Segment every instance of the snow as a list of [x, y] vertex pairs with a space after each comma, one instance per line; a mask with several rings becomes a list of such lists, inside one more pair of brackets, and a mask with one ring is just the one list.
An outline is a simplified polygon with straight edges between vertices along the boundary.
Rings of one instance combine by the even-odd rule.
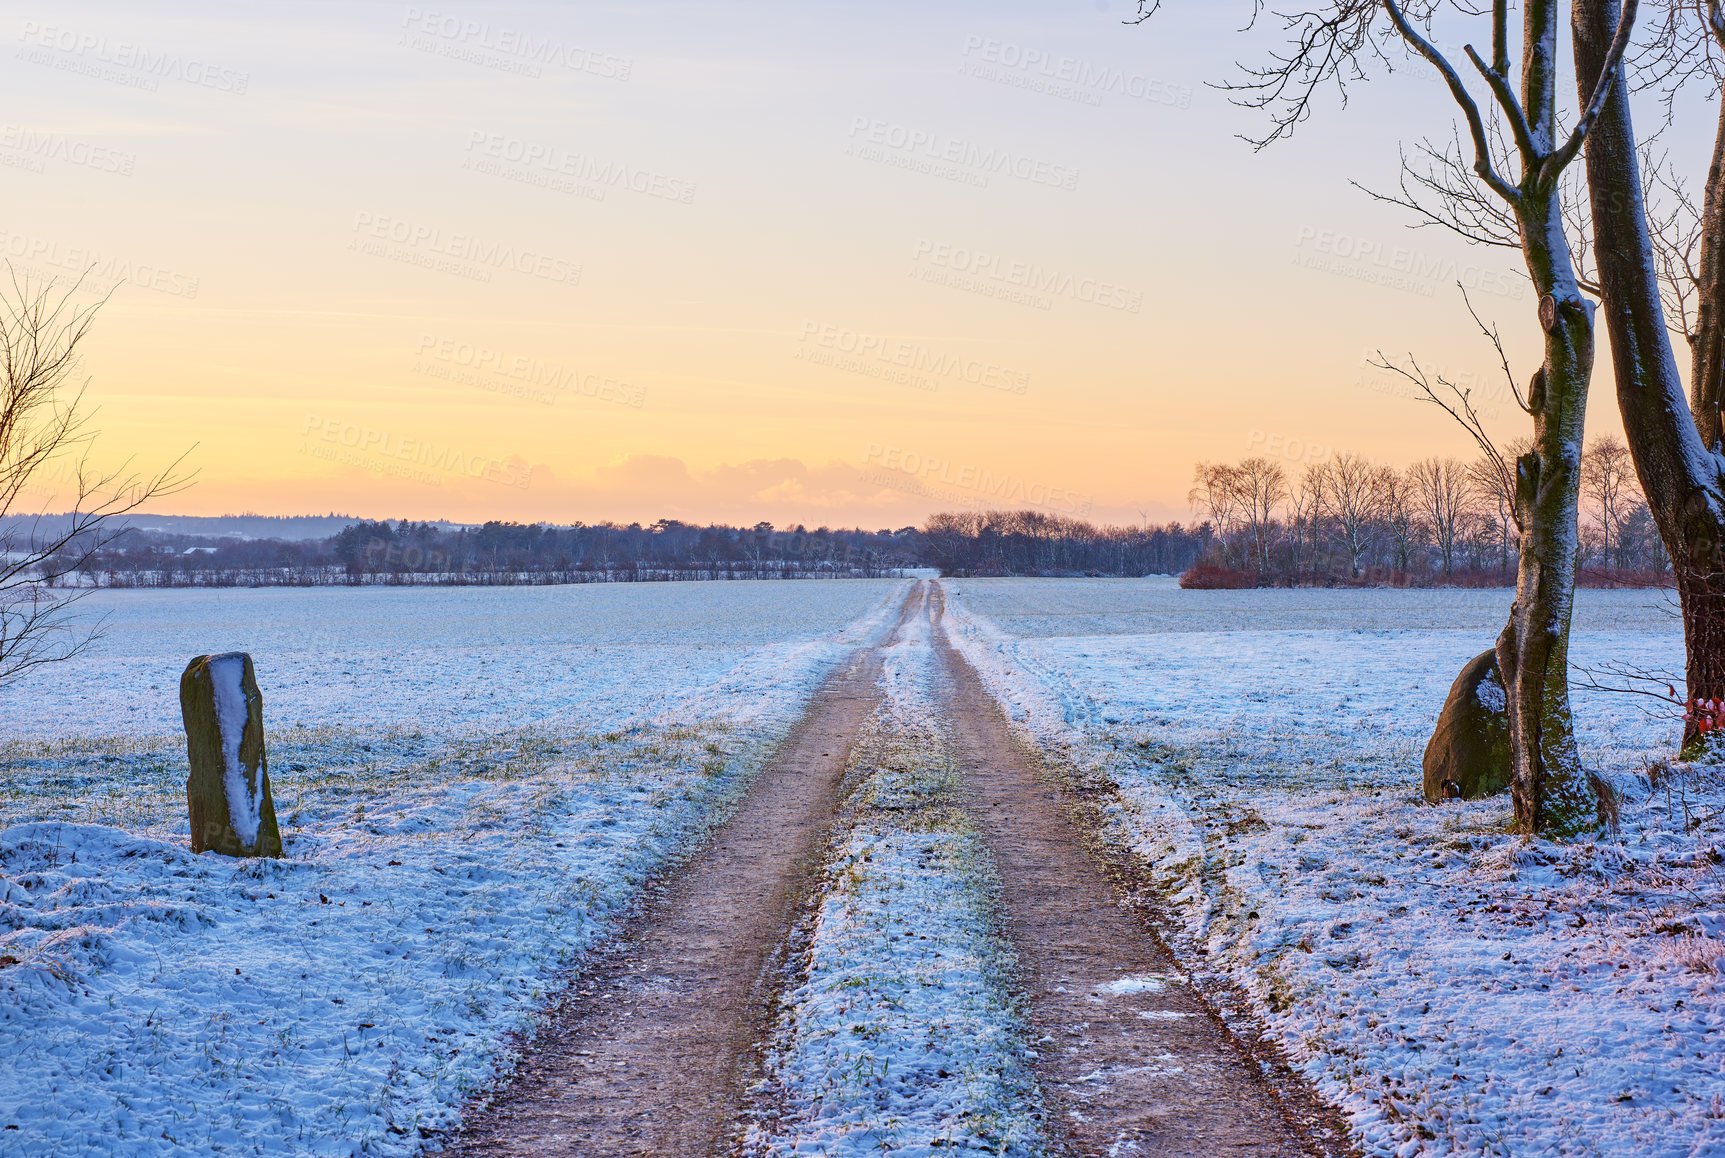
[[[110, 635], [88, 654], [0, 697], [0, 1129], [6, 1155], [409, 1154], [438, 1144], [469, 1097], [513, 1063], [512, 1038], [660, 875], [729, 809], [824, 674], [891, 623], [902, 582], [505, 589], [97, 592], [83, 608], [110, 615]], [[1365, 1154], [1725, 1155], [1725, 769], [1665, 763], [1679, 726], [1631, 698], [1576, 692], [1582, 753], [1621, 793], [1619, 833], [1564, 845], [1511, 837], [1503, 798], [1428, 807], [1419, 796], [1421, 748], [1457, 670], [1494, 640], [1511, 597], [1507, 591], [1183, 592], [1167, 581], [948, 581], [948, 630], [1021, 729], [1059, 756], [1112, 779], [1108, 837], [1136, 853], [1166, 899], [1180, 976], [1119, 976], [1094, 997], [1193, 983], [1243, 1032], [1262, 1030], [1350, 1120]], [[988, 857], [962, 809], [942, 734], [927, 623], [915, 620], [885, 656], [886, 702], [853, 754], [851, 790], [779, 1019], [749, 1146], [763, 1154], [1038, 1152], [1039, 1100]], [[286, 857], [246, 861], [188, 852], [176, 676], [192, 654], [251, 651], [268, 710], [270, 758]], [[1579, 591], [1572, 654], [1578, 663], [1681, 670], [1681, 629], [1658, 593]]]
[[1476, 687], [1475, 692], [1477, 701], [1489, 712], [1502, 713], [1507, 709], [1506, 692], [1495, 670], [1493, 670]]
[[[1240, 759], [1228, 770], [1234, 776], [1285, 778], [1284, 765], [1339, 774], [1339, 783], [1354, 780], [1350, 767], [1330, 768], [1342, 754], [1394, 779], [1419, 755], [1455, 676], [1470, 659], [1492, 646], [1512, 596], [1508, 591], [1284, 591], [1184, 592], [1168, 580], [1121, 582], [1118, 595], [1103, 580], [970, 581], [947, 583], [960, 597], [952, 625], [974, 659], [993, 671], [1002, 662], [1035, 681], [991, 681], [1009, 712], [1042, 734], [1062, 724], [1093, 730], [1119, 726], [1156, 729], [1157, 739], [1205, 749], [1224, 744]], [[1614, 661], [1661, 671], [1682, 671], [1681, 624], [1666, 612], [1664, 593], [1584, 590], [1578, 593], [1571, 661], [1591, 668]], [[1648, 717], [1634, 697], [1609, 697], [1576, 689], [1577, 731], [1595, 759], [1623, 771], [1669, 742], [1671, 724]], [[1058, 617], [1045, 608], [1061, 597], [1067, 605]], [[1023, 593], [999, 585], [1023, 582]], [[1183, 596], [1200, 596], [1186, 609]]]
[[764, 1091], [768, 1110], [751, 1123], [744, 1150], [747, 1154], [845, 1156], [889, 1152], [912, 1158], [957, 1154], [1041, 1154], [1040, 1117], [1023, 1017], [1012, 992], [1013, 955], [994, 923], [995, 877], [979, 834], [957, 802], [958, 772], [944, 747], [930, 689], [933, 656], [927, 619], [910, 621], [886, 655], [883, 678], [889, 695], [854, 749], [849, 774], [857, 784], [844, 810], [846, 825], [823, 872], [824, 891], [807, 938], [806, 964], [779, 1011]]
[[[1674, 717], [1644, 713], [1636, 698], [1576, 691], [1577, 727], [1584, 758], [1621, 792], [1620, 834], [1562, 845], [1511, 837], [1505, 798], [1428, 807], [1419, 794], [1423, 740], [1460, 666], [1493, 643], [1510, 592], [1182, 592], [1169, 583], [949, 581], [949, 628], [1019, 725], [1058, 754], [1113, 778], [1110, 837], [1138, 854], [1169, 904], [1178, 961], [1241, 1030], [1256, 1024], [1348, 1117], [1366, 1154], [1725, 1155], [1725, 1082], [1718, 1035], [1725, 1024], [1725, 936], [1713, 917], [1725, 907], [1721, 873], [1725, 772], [1664, 763], [1680, 732]], [[1681, 671], [1682, 634], [1661, 593], [1578, 591], [1572, 659]]]
[[[8, 1155], [409, 1154], [437, 1144], [468, 1098], [513, 1063], [512, 1033], [530, 1028], [545, 999], [625, 917], [642, 887], [722, 818], [825, 673], [886, 624], [904, 584], [860, 581], [816, 584], [691, 584], [619, 597], [541, 590], [101, 593], [112, 633], [89, 657], [5, 694], [7, 741], [0, 745], [0, 1048], [8, 1066], [0, 1091], [0, 1148]], [[186, 657], [229, 647], [252, 650], [272, 720], [268, 740], [285, 858], [245, 860], [189, 853], [184, 800], [185, 748], [172, 691]]]
[[[688, 689], [723, 686], [782, 665], [792, 672], [827, 663], [862, 635], [832, 636], [857, 620], [859, 633], [878, 628], [888, 592], [904, 588], [901, 580], [848, 580], [778, 584], [750, 582], [599, 584], [554, 587], [273, 589], [93, 591], [75, 608], [91, 626], [106, 616], [104, 635], [86, 655], [42, 670], [26, 690], [0, 691], [0, 740], [179, 733], [178, 678], [188, 660], [199, 653], [250, 652], [271, 730], [291, 727], [414, 725], [448, 731], [534, 726], [605, 731], [687, 708]], [[760, 687], [766, 716], [783, 706], [770, 681]], [[728, 692], [709, 706], [729, 715], [747, 704]]]
[[256, 847], [262, 812], [262, 777], [252, 777], [241, 762], [240, 749], [249, 713], [243, 682], [246, 655], [237, 651], [211, 656], [206, 666], [210, 681], [224, 764], [223, 787], [231, 825], [242, 844], [248, 847]]

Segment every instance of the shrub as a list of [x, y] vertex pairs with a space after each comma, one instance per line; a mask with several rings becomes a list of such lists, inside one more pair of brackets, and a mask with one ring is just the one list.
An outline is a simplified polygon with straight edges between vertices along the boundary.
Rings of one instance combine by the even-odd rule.
[[1239, 589], [1252, 588], [1258, 585], [1256, 577], [1245, 572], [1212, 563], [1200, 562], [1182, 574], [1179, 580], [1180, 587], [1187, 589]]

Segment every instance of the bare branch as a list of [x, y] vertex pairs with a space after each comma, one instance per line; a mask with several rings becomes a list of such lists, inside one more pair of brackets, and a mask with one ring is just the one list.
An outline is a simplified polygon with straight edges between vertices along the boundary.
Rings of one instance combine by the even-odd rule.
[[[1623, 695], [1634, 695], [1657, 700], [1668, 706], [1666, 711], [1653, 710], [1650, 714], [1665, 718], [1682, 715], [1687, 704], [1676, 692], [1675, 684], [1683, 679], [1670, 673], [1660, 673], [1630, 665], [1610, 663], [1592, 667], [1571, 663], [1570, 670], [1581, 675], [1583, 679], [1575, 685], [1581, 689]], [[1614, 684], [1603, 682], [1601, 676], [1624, 682]]]
[[1475, 151], [1474, 170], [1481, 180], [1512, 205], [1520, 201], [1520, 191], [1497, 172], [1492, 160], [1488, 134], [1478, 106], [1453, 66], [1431, 42], [1419, 33], [1407, 19], [1397, 0], [1383, 0], [1385, 8], [1402, 37], [1442, 74], [1455, 100], [1467, 120]]
[[1520, 103], [1509, 84], [1507, 75], [1487, 66], [1472, 47], [1468, 45], [1463, 49], [1491, 90], [1500, 108], [1508, 120], [1522, 160], [1524, 172], [1532, 168], [1538, 161], [1538, 150], [1533, 140], [1532, 132]]
[[[1416, 167], [1404, 149], [1401, 162], [1400, 196], [1379, 193], [1356, 182], [1350, 182], [1375, 200], [1410, 210], [1418, 219], [1413, 228], [1436, 226], [1454, 233], [1473, 244], [1521, 250], [1520, 228], [1511, 210], [1498, 198], [1483, 191], [1473, 171], [1463, 157], [1459, 135], [1442, 150], [1425, 140], [1415, 147], [1425, 160], [1423, 170]], [[1508, 157], [1499, 132], [1494, 125], [1491, 136], [1494, 150], [1501, 160]]]
[[[1407, 357], [1407, 366], [1391, 361], [1379, 350], [1375, 367], [1395, 373], [1420, 389], [1425, 400], [1441, 408], [1466, 431], [1483, 453], [1492, 491], [1502, 495], [1513, 495], [1515, 491], [1515, 468], [1512, 455], [1506, 454], [1491, 437], [1471, 400], [1471, 390], [1460, 386], [1440, 375], [1430, 376], [1411, 353]], [[1532, 410], [1516, 384], [1498, 330], [1482, 320], [1463, 287], [1464, 302], [1475, 322], [1496, 352], [1513, 396], [1521, 409], [1531, 414]]]
[[1673, 0], [1662, 7], [1663, 18], [1651, 27], [1652, 36], [1631, 55], [1631, 82], [1637, 91], [1659, 90], [1665, 114], [1662, 129], [1670, 126], [1674, 117], [1676, 96], [1690, 84], [1700, 82], [1716, 100], [1725, 76], [1725, 16], [1719, 0]]
[[[1260, 68], [1244, 68], [1246, 79], [1216, 86], [1234, 95], [1241, 107], [1271, 111], [1272, 129], [1263, 136], [1245, 138], [1258, 150], [1288, 135], [1309, 116], [1313, 99], [1320, 89], [1333, 85], [1345, 106], [1348, 96], [1348, 85], [1367, 76], [1362, 60], [1374, 60], [1394, 69], [1373, 28], [1378, 0], [1338, 0], [1326, 9], [1276, 13], [1292, 42], [1286, 54], [1271, 54], [1271, 63]], [[1249, 28], [1267, 11], [1262, 0], [1255, 0]]]
[[1647, 221], [1657, 264], [1657, 273], [1670, 327], [1693, 344], [1697, 337], [1696, 304], [1701, 285], [1702, 214], [1686, 183], [1665, 155], [1654, 157], [1650, 148], [1642, 147], [1642, 170]]
[[[112, 470], [94, 470], [89, 464], [90, 433], [82, 388], [68, 387], [91, 323], [108, 296], [80, 304], [81, 279], [62, 292], [49, 283], [36, 288], [10, 270], [10, 292], [0, 285], [0, 686], [41, 665], [78, 654], [93, 641], [97, 628], [76, 622], [68, 613], [83, 593], [59, 594], [54, 585], [86, 568], [95, 555], [125, 530], [124, 517], [148, 502], [179, 491], [191, 481], [182, 456], [157, 475], [132, 474], [129, 461]], [[17, 507], [25, 494], [41, 486], [44, 476], [69, 460], [74, 463], [66, 480], [73, 494], [71, 511], [61, 515], [24, 514]]]
[[[1377, 360], [1372, 365], [1399, 375], [1421, 390], [1425, 400], [1445, 411], [1466, 431], [1483, 453], [1493, 475], [1493, 483], [1507, 493], [1513, 494], [1513, 467], [1486, 431], [1482, 422], [1470, 399], [1471, 391], [1448, 381], [1440, 375], [1434, 381], [1410, 353], [1406, 368], [1390, 360], [1379, 350]], [[1443, 387], [1449, 395], [1440, 394], [1437, 387]]]
[[1491, 343], [1496, 353], [1510, 391], [1517, 404], [1525, 412], [1531, 416], [1534, 412], [1517, 385], [1498, 331], [1495, 326], [1488, 326], [1472, 305], [1470, 294], [1458, 283], [1466, 306], [1471, 316], [1482, 333]]

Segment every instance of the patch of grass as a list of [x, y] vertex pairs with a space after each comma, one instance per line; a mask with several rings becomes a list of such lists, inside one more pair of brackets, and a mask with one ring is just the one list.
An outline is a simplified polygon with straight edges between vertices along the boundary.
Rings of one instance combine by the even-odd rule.
[[[387, 822], [392, 799], [433, 786], [545, 783], [544, 793], [532, 803], [543, 813], [555, 810], [557, 783], [626, 783], [644, 773], [696, 768], [711, 782], [737, 766], [743, 749], [756, 742], [721, 726], [680, 726], [592, 734], [528, 728], [511, 732], [431, 735], [416, 727], [369, 729], [287, 727], [269, 734], [267, 750], [272, 790], [284, 834], [308, 824], [364, 827]], [[46, 742], [10, 741], [0, 745], [0, 828], [23, 822], [45, 820], [104, 825], [161, 836], [185, 832], [185, 784], [188, 768], [183, 738], [171, 735], [74, 737]], [[465, 804], [466, 825], [475, 832], [510, 824], [518, 810], [488, 802], [482, 790]], [[642, 799], [647, 807], [665, 806], [663, 791]]]

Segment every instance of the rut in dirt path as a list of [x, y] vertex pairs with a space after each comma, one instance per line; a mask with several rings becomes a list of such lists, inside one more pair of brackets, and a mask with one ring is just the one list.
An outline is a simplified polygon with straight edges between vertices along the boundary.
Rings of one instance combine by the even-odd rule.
[[1315, 1098], [1281, 1098], [1195, 992], [1180, 980], [1181, 972], [1137, 911], [1122, 903], [1104, 867], [1090, 854], [1066, 794], [1021, 743], [972, 668], [954, 648], [941, 621], [945, 594], [937, 590], [929, 605], [937, 626], [934, 649], [945, 676], [944, 718], [973, 809], [1000, 876], [1003, 924], [1018, 956], [1039, 1054], [1038, 1073], [1057, 1151], [1114, 1158], [1251, 1155], [1277, 1158], [1345, 1151], [1339, 1123], [1332, 1123]]
[[[801, 720], [747, 791], [735, 814], [606, 955], [603, 961], [565, 993], [524, 1053], [521, 1065], [485, 1106], [470, 1113], [453, 1151], [461, 1155], [604, 1158], [615, 1155], [658, 1155], [696, 1158], [714, 1151], [741, 1108], [741, 1086], [771, 998], [771, 970], [828, 839], [837, 794], [856, 732], [880, 703], [881, 640], [876, 639], [825, 681]], [[925, 598], [926, 584], [917, 584], [900, 608], [899, 626]]]

